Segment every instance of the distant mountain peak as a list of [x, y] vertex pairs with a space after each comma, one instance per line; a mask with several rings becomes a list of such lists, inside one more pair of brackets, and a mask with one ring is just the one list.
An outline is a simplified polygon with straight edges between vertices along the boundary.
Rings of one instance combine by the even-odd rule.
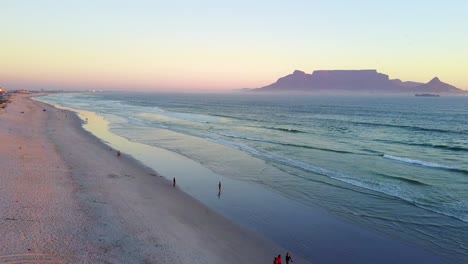
[[305, 75], [305, 72], [300, 70], [294, 70], [293, 75]]
[[364, 70], [319, 70], [313, 71], [310, 75], [300, 70], [296, 70], [291, 74], [279, 78], [275, 83], [253, 90], [261, 92], [262, 91], [269, 92], [267, 91], [279, 92], [284, 91], [326, 92], [330, 92], [377, 93], [418, 93], [423, 92], [446, 93], [466, 93], [466, 92], [451, 85], [443, 82], [437, 76], [426, 84], [422, 83], [407, 81], [404, 82], [398, 79], [394, 79], [390, 80], [388, 75], [380, 73], [376, 70], [372, 69], [366, 69]]

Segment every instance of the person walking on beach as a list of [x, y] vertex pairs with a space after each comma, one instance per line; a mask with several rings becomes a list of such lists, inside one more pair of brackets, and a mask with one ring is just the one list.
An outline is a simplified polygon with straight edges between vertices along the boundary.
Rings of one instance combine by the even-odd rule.
[[177, 186], [176, 185], [176, 180], [174, 176], [173, 181], [173, 187]]
[[119, 149], [117, 152], [117, 156], [121, 156], [121, 151]]
[[288, 251], [285, 258], [286, 264], [290, 264], [290, 261], [292, 264], [293, 261]]
[[282, 260], [281, 255], [278, 255], [276, 264], [282, 264]]
[[221, 184], [220, 180], [218, 186], [219, 192], [221, 192]]
[[277, 264], [277, 257], [275, 257], [273, 261], [273, 264]]

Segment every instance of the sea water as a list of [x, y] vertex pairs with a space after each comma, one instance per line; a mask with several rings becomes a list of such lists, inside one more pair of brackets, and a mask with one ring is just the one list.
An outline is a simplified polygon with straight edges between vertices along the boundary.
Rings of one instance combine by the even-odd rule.
[[[468, 261], [468, 97], [361, 97], [327, 96], [245, 95], [237, 94], [217, 95], [127, 93], [66, 93], [49, 95], [38, 100], [67, 107], [95, 112], [107, 120], [111, 132], [132, 142], [163, 148], [179, 154], [222, 176], [244, 184], [246, 191], [252, 186], [259, 186], [280, 195], [292, 205], [299, 204], [304, 208], [317, 205], [338, 217], [365, 227], [382, 232], [448, 257], [457, 262]], [[308, 236], [295, 228], [304, 228], [308, 225], [296, 223], [298, 219], [288, 221], [293, 215], [282, 222], [285, 226], [277, 232], [266, 227], [272, 218], [279, 218], [286, 211], [266, 201], [256, 201], [252, 208], [263, 208], [272, 214], [258, 215], [243, 204], [244, 214], [236, 219], [286, 247], [293, 247], [307, 258], [313, 249], [307, 247]], [[230, 218], [236, 218], [235, 214], [225, 208], [221, 210]]]

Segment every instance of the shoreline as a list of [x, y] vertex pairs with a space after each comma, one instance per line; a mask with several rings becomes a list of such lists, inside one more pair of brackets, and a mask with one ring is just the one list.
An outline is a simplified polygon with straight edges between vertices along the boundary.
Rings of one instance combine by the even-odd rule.
[[[133, 142], [129, 144], [128, 140], [110, 132], [108, 126], [100, 127], [95, 125], [104, 122], [109, 122], [105, 118], [93, 112], [87, 113], [83, 110], [73, 109], [79, 113], [80, 117], [84, 123], [89, 114], [89, 123], [84, 124], [83, 128], [107, 144], [115, 147], [134, 157], [137, 161], [171, 179], [172, 174], [177, 177], [179, 186], [188, 194], [233, 222], [240, 225], [245, 229], [253, 231], [266, 239], [291, 250], [296, 261], [299, 253], [311, 261], [321, 263], [337, 262], [360, 263], [412, 263], [420, 261], [427, 263], [446, 263], [448, 260], [420, 246], [344, 219], [340, 218], [317, 206], [312, 206], [293, 201], [273, 191], [245, 182], [223, 178], [223, 187], [230, 188], [223, 195], [220, 203], [210, 195], [212, 191], [211, 187], [207, 188], [214, 181], [223, 176], [212, 172], [196, 162], [186, 157], [165, 149]], [[98, 119], [92, 118], [94, 114]], [[249, 162], [254, 158], [250, 157]]]
[[[110, 149], [99, 139], [82, 128], [81, 120], [74, 114], [59, 110], [47, 104], [31, 100], [26, 96], [16, 96], [2, 119], [7, 115], [9, 120], [28, 117], [30, 122], [18, 127], [17, 130], [25, 130], [32, 135], [42, 131], [41, 143], [56, 153], [46, 152], [45, 164], [54, 156], [61, 160], [56, 172], [58, 177], [65, 178], [74, 188], [64, 188], [69, 197], [61, 199], [61, 203], [73, 202], [74, 211], [66, 213], [74, 218], [81, 219], [76, 225], [83, 228], [75, 230], [75, 225], [68, 226], [69, 222], [64, 223], [64, 233], [57, 235], [39, 232], [38, 240], [55, 246], [51, 247], [38, 247], [35, 254], [51, 254], [55, 256], [81, 255], [79, 263], [155, 263], [239, 263], [247, 259], [255, 263], [270, 263], [276, 254], [286, 254], [285, 250], [236, 225], [177, 188], [173, 188], [171, 182], [161, 177], [154, 177], [154, 172], [136, 160], [125, 155], [117, 158], [115, 151]], [[2, 247], [0, 254], [4, 256], [16, 253], [24, 253], [21, 247]], [[70, 239], [80, 240], [70, 244], [69, 248], [61, 243], [62, 238], [68, 231], [75, 234]], [[46, 167], [44, 175], [48, 175], [52, 169]], [[12, 166], [8, 159], [2, 167]], [[54, 182], [50, 182], [48, 188], [56, 188]], [[296, 256], [298, 263], [308, 263]], [[27, 108], [24, 114], [19, 113], [20, 108]], [[82, 249], [80, 245], [88, 245], [91, 249]], [[10, 232], [10, 238], [15, 241], [15, 234]], [[28, 247], [28, 243], [24, 242], [23, 248]], [[7, 129], [2, 126], [0, 133]], [[74, 263], [69, 258], [67, 262]]]
[[[109, 143], [83, 128], [84, 118], [78, 117], [77, 113], [60, 110], [48, 104], [34, 101], [42, 113], [42, 108], [47, 110], [48, 139], [55, 144], [56, 151], [61, 154], [65, 164], [69, 165], [74, 183], [80, 187], [76, 194], [92, 222], [85, 241], [94, 243], [97, 239], [115, 262], [134, 262], [135, 258], [152, 264], [155, 259], [164, 263], [236, 263], [248, 259], [256, 263], [269, 263], [276, 254], [284, 255], [287, 251], [282, 248], [295, 249], [286, 242], [291, 237], [282, 237], [275, 233], [281, 226], [264, 223], [256, 226], [239, 216], [214, 206], [196, 194], [207, 191], [188, 179], [198, 174], [191, 171], [189, 176], [180, 178], [185, 172], [167, 168], [175, 166], [168, 159], [177, 160], [176, 167], [197, 168], [176, 154], [156, 153], [158, 163], [149, 165], [143, 158], [151, 155], [153, 150], [137, 154], [124, 151], [122, 157], [116, 158], [116, 150], [110, 148]], [[283, 196], [259, 189], [246, 183], [226, 183], [226, 193], [221, 200], [226, 201], [230, 193], [237, 193], [241, 190], [244, 197], [250, 204], [237, 203], [240, 197], [230, 197], [237, 202], [229, 205], [243, 208], [259, 217], [270, 215], [274, 218], [283, 218], [287, 215], [294, 216], [282, 224], [300, 228], [300, 233], [293, 232], [291, 236], [305, 238], [303, 246], [311, 250], [306, 258], [316, 263], [344, 262], [351, 263], [446, 263], [451, 261], [419, 246], [374, 231], [338, 218], [321, 208], [292, 203]], [[160, 175], [170, 176], [174, 175], [181, 180], [175, 193], [171, 182]], [[294, 252], [298, 249], [290, 251], [296, 263], [309, 263]], [[279, 210], [266, 209], [257, 202], [266, 201]], [[199, 248], [186, 241], [186, 232], [193, 241], [202, 241]], [[182, 230], [171, 227], [174, 221], [183, 221]], [[162, 220], [161, 227], [148, 227], [148, 223]], [[169, 245], [176, 245], [178, 249], [190, 250], [180, 257], [177, 249]], [[99, 162], [112, 167], [113, 173], [108, 173]], [[153, 211], [159, 209], [170, 215], [161, 216]], [[152, 204], [155, 198], [164, 204]], [[264, 234], [273, 231], [275, 237]], [[147, 246], [156, 242], [157, 246]], [[119, 252], [124, 247], [127, 252]], [[185, 212], [190, 205], [190, 212]], [[231, 248], [225, 253], [226, 247]]]

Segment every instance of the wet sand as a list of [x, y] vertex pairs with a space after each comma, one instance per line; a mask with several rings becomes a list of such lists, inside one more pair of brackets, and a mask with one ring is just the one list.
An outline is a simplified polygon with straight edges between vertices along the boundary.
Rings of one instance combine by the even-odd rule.
[[[4, 113], [0, 114], [0, 224], [0, 263], [102, 263], [271, 263], [276, 254], [284, 255], [286, 251], [229, 221], [178, 189], [172, 187], [172, 183], [126, 155], [117, 157], [116, 152], [82, 129], [80, 119], [74, 114], [31, 100], [29, 95], [15, 95]], [[295, 263], [307, 263], [296, 256]]]

